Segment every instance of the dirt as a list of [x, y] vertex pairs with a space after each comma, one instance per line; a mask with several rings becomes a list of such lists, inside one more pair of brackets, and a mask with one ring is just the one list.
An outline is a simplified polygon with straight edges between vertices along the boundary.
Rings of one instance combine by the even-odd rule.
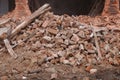
[[[94, 65], [94, 68], [98, 70], [97, 73], [93, 74], [91, 74], [85, 70], [86, 66], [74, 66], [62, 64], [57, 63], [59, 64], [43, 63], [41, 66], [40, 64], [36, 62], [32, 63], [31, 60], [33, 56], [36, 53], [23, 51], [23, 53], [22, 54], [20, 49], [20, 52], [18, 49], [19, 58], [15, 60], [10, 57], [6, 52], [6, 54], [2, 54], [0, 60], [1, 60], [0, 71], [1, 80], [51, 80], [49, 79], [54, 80], [54, 79], [51, 79], [51, 75], [53, 74], [57, 74], [57, 78], [55, 78], [55, 80], [120, 80], [120, 68], [117, 68], [113, 66], [107, 64], [106, 66], [106, 64], [98, 65]], [[4, 78], [6, 79], [3, 79]]]
[[[11, 39], [9, 39], [11, 43], [11, 46], [13, 46], [13, 49], [18, 56], [17, 60], [10, 56], [10, 55], [4, 45], [4, 42], [0, 47], [1, 50], [0, 55], [0, 79], [3, 80], [120, 80], [120, 44], [119, 45], [120, 39], [120, 29], [119, 19], [120, 21], [119, 15], [113, 16], [97, 16], [93, 18], [94, 17], [84, 16], [71, 16], [65, 15], [59, 16], [54, 14], [50, 12], [49, 12], [45, 14], [44, 15], [37, 18], [30, 24], [19, 33]], [[17, 20], [12, 18], [9, 22], [3, 25], [0, 26], [2, 27], [6, 27], [11, 26], [12, 30], [24, 20], [22, 19]], [[94, 34], [92, 29], [94, 29], [94, 30], [97, 35], [98, 43], [99, 48], [100, 46], [100, 52], [102, 56], [102, 60], [98, 54], [98, 52], [95, 41]], [[9, 18], [7, 17], [9, 16], [1, 18], [1, 19], [5, 18]], [[94, 28], [91, 27], [93, 26]]]

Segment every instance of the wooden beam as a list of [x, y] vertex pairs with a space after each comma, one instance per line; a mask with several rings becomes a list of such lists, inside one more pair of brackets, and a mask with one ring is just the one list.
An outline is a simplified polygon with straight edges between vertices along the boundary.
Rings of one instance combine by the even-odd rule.
[[11, 32], [11, 36], [9, 37], [12, 37], [16, 35], [16, 34], [20, 32], [21, 29], [26, 27], [27, 25], [33, 21], [33, 19], [34, 19], [39, 16], [46, 12], [47, 11], [51, 9], [49, 6], [49, 4], [46, 4], [44, 5], [34, 12], [32, 15], [25, 19], [26, 20], [19, 25]]

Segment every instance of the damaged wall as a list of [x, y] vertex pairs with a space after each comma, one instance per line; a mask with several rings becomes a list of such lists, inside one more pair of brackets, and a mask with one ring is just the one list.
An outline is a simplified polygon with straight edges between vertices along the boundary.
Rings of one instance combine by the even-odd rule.
[[30, 15], [31, 13], [30, 9], [29, 11], [28, 0], [15, 0], [15, 3], [16, 7], [13, 13], [14, 13], [15, 17], [24, 16]]
[[[97, 15], [95, 14], [99, 15], [97, 14], [108, 15], [115, 14], [119, 13], [119, 0], [88, 0], [90, 1], [86, 0], [68, 0], [70, 1], [64, 0], [15, 0], [15, 9], [14, 12], [13, 10], [14, 16], [20, 17], [18, 16], [24, 16], [32, 14], [30, 13], [32, 12], [39, 8], [41, 6], [46, 3], [49, 3], [51, 5], [52, 9], [52, 11], [56, 14], [60, 15], [64, 14], [75, 15]], [[1, 1], [9, 1], [9, 5], [8, 6], [13, 5], [13, 3], [11, 4], [10, 5], [11, 1], [12, 0], [0, 0]], [[2, 9], [3, 7], [0, 7], [0, 9], [1, 11]], [[0, 6], [4, 6], [1, 4], [0, 4]], [[7, 7], [7, 5], [5, 6]]]
[[107, 15], [116, 14], [120, 12], [120, 0], [106, 0], [105, 3], [104, 9], [102, 15], [106, 15], [107, 13]]

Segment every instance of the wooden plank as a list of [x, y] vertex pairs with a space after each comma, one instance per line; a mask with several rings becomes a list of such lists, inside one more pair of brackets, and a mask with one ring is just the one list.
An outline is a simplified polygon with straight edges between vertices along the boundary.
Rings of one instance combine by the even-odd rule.
[[12, 37], [16, 35], [16, 34], [20, 32], [21, 29], [26, 27], [27, 25], [33, 21], [33, 19], [34, 19], [40, 15], [41, 15], [47, 11], [50, 10], [49, 4], [46, 4], [41, 7], [30, 16], [26, 19], [25, 20], [24, 22], [23, 22], [19, 25], [11, 32], [11, 36], [9, 37]]

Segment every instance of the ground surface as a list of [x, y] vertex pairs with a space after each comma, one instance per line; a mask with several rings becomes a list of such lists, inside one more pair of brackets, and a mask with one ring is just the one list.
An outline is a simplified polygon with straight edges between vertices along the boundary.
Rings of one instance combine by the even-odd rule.
[[[53, 15], [53, 14], [49, 12], [44, 15], [39, 17], [36, 19], [19, 33], [14, 37], [8, 40], [10, 40], [14, 50], [18, 57], [17, 59], [12, 58], [5, 47], [1, 40], [0, 65], [0, 79], [3, 80], [57, 80], [120, 80], [120, 26], [120, 17], [119, 15], [113, 16], [100, 16], [93, 18], [86, 16], [76, 16], [78, 17], [64, 15], [62, 16]], [[2, 27], [6, 27], [11, 26], [12, 28], [13, 29], [23, 21], [21, 20], [16, 20], [12, 18], [9, 22], [3, 25], [0, 26]], [[96, 41], [94, 30], [97, 36], [97, 40], [98, 44], [95, 43]], [[99, 54], [98, 50], [99, 50], [100, 50], [100, 54], [102, 55], [102, 60]], [[4, 16], [4, 19], [9, 17]], [[98, 49], [97, 45], [99, 46], [99, 49]], [[2, 17], [1, 20], [3, 19]], [[89, 25], [92, 24], [91, 26]]]

